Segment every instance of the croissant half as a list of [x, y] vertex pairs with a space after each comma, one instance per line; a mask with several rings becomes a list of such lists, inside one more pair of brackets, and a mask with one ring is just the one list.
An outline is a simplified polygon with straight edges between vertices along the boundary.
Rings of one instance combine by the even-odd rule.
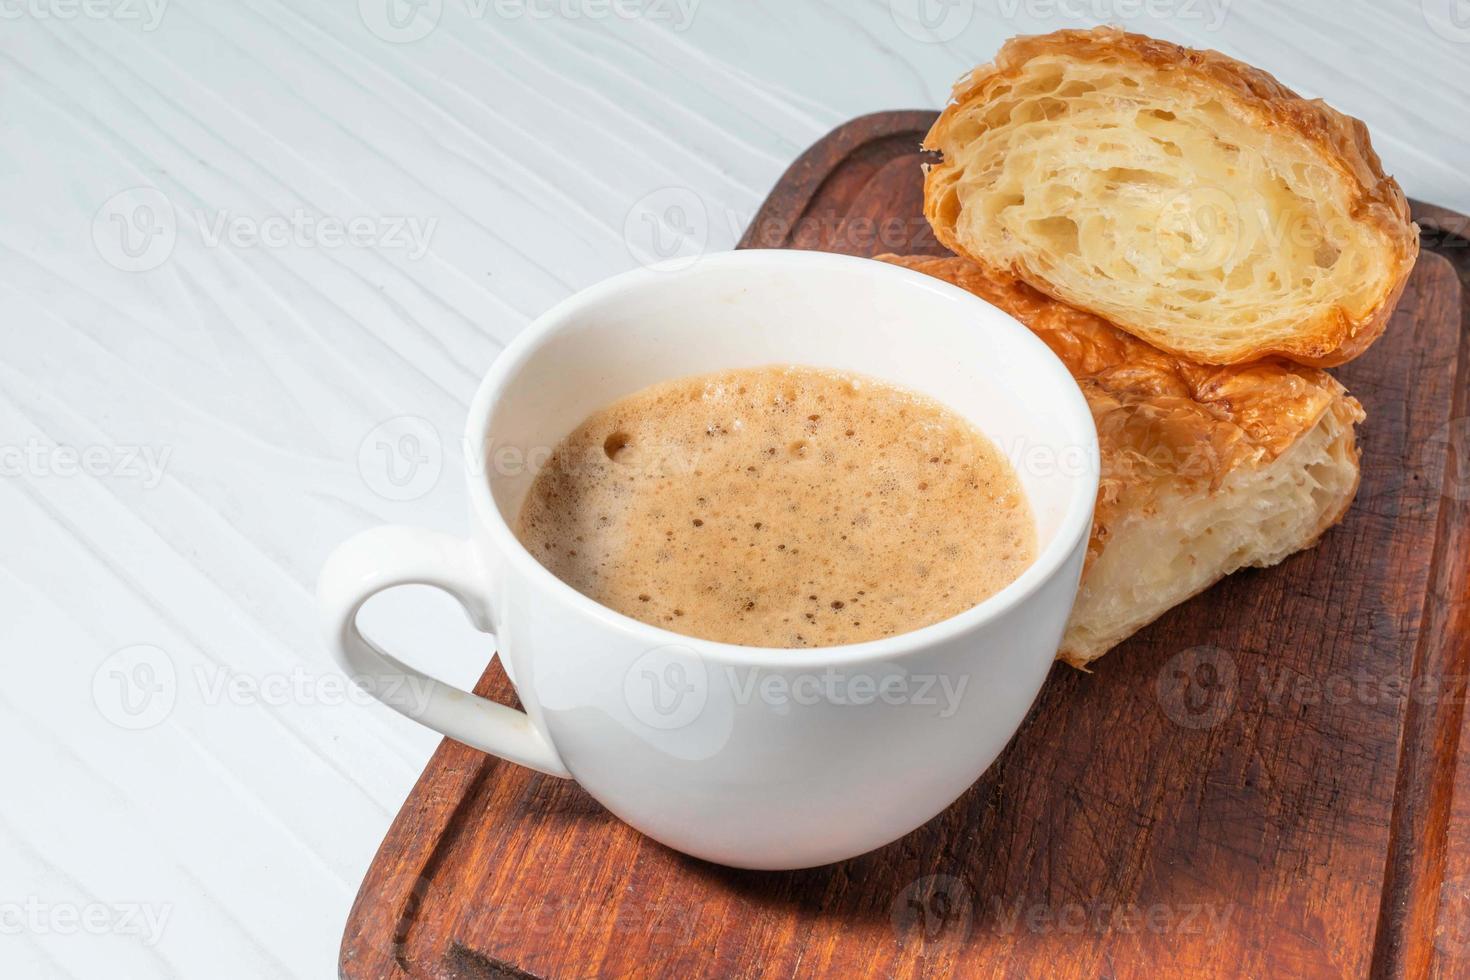
[[1353, 427], [1364, 418], [1361, 407], [1334, 378], [1316, 368], [1268, 360], [1244, 366], [1202, 366], [1160, 351], [1099, 318], [1056, 301], [1019, 281], [992, 273], [965, 259], [888, 256], [880, 259], [943, 279], [970, 291], [1018, 319], [1047, 343], [1074, 375], [1093, 412], [1101, 447], [1101, 484], [1083, 579], [1059, 656], [1079, 667], [1095, 659], [1171, 608], [1243, 566], [1269, 566], [1312, 544], [1345, 514], [1358, 487], [1359, 467]]
[[924, 144], [943, 156], [926, 174], [925, 212], [943, 244], [994, 273], [1013, 275], [1058, 300], [1099, 315], [1162, 349], [1205, 364], [1236, 364], [1275, 354], [1317, 367], [1340, 364], [1359, 354], [1384, 330], [1418, 254], [1418, 237], [1403, 191], [1384, 172], [1363, 125], [1320, 102], [1303, 99], [1267, 74], [1216, 52], [1193, 50], [1111, 28], [1012, 39], [994, 61], [962, 79]]

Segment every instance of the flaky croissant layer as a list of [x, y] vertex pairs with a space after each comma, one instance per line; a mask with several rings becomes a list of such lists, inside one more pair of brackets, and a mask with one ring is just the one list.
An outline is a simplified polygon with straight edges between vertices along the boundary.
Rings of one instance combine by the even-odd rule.
[[1316, 366], [1338, 365], [1361, 353], [1385, 328], [1418, 253], [1418, 236], [1403, 193], [1383, 169], [1362, 124], [1317, 101], [1304, 100], [1269, 75], [1215, 52], [1193, 50], [1108, 28], [1012, 39], [991, 64], [963, 78], [925, 143], [943, 156], [926, 178], [926, 214], [943, 244], [994, 272], [1014, 275], [1050, 296], [1101, 316], [1160, 348], [1208, 365], [1242, 363], [1273, 354]]

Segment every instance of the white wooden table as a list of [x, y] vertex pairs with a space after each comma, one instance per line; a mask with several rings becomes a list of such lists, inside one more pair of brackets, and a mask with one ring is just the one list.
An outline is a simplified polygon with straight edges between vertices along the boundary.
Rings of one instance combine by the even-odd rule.
[[[1005, 36], [1109, 21], [1242, 57], [1368, 121], [1381, 154], [1412, 196], [1470, 213], [1470, 5], [1463, 0], [762, 0], [222, 0], [0, 0], [0, 727], [0, 976], [331, 976], [345, 913], [382, 833], [438, 739], [348, 690], [318, 640], [312, 594], [317, 567], [337, 541], [382, 521], [465, 529], [461, 417], [479, 378], [504, 342], [548, 304], [646, 257], [670, 221], [711, 250], [730, 247], [783, 167], [833, 125], [870, 110], [938, 106], [961, 71], [988, 58]], [[367, 609], [368, 628], [451, 681], [472, 683], [490, 650], [444, 596], [404, 589]]]

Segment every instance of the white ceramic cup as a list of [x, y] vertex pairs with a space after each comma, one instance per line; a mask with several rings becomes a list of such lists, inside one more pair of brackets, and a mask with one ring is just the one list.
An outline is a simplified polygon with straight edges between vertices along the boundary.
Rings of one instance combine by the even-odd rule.
[[[1080, 579], [1098, 480], [1097, 436], [1084, 398], [1059, 360], [1028, 330], [977, 297], [932, 277], [869, 260], [813, 252], [752, 250], [709, 256], [679, 271], [640, 270], [616, 277], [565, 300], [525, 329], [496, 360], [470, 407], [466, 443], [473, 530], [470, 540], [399, 526], [370, 530], [341, 545], [322, 570], [319, 597], [329, 642], [348, 673], [395, 708], [452, 738], [515, 763], [576, 780], [614, 814], [649, 836], [688, 854], [736, 867], [788, 870], [854, 857], [906, 834], [942, 811], [982, 774], [1018, 729], [1053, 661]], [[726, 369], [792, 364], [859, 373], [930, 395], [970, 419], [1013, 461], [1037, 522], [1038, 558], [1011, 586], [958, 616], [910, 633], [867, 643], [813, 649], [765, 649], [703, 641], [650, 626], [603, 607], [557, 579], [521, 546], [511, 529], [539, 460], [593, 411], [655, 382]], [[458, 598], [478, 627], [492, 634], [525, 713], [431, 680], [372, 644], [354, 625], [359, 606], [382, 589], [409, 582], [436, 585]], [[417, 698], [388, 697], [407, 677]]]

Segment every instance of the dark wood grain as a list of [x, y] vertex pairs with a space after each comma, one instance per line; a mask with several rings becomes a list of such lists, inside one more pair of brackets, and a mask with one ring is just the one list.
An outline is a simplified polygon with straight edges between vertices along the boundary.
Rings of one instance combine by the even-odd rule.
[[[1470, 763], [1470, 718], [1464, 710], [1470, 619], [1469, 341], [1461, 328], [1469, 295], [1463, 217], [1420, 206], [1428, 248], [1385, 339], [1338, 374], [1365, 405], [1363, 487], [1350, 516], [1317, 547], [1272, 569], [1241, 573], [1174, 611], [1099, 662], [1091, 675], [1058, 666], [1016, 739], [992, 769], [951, 809], [901, 841], [853, 861], [810, 871], [774, 874], [728, 870], [680, 856], [622, 826], [572, 783], [531, 774], [448, 741], [442, 744], [386, 837], [350, 915], [340, 960], [343, 977], [875, 976], [879, 977], [1470, 976]], [[816, 248], [853, 253], [942, 252], [922, 220], [918, 143], [932, 112], [869, 115], [838, 130], [796, 162], [754, 220], [742, 246]], [[510, 683], [493, 664], [479, 691], [512, 702]]]
[[[1470, 976], [1470, 713], [1464, 711], [1470, 668], [1470, 504], [1470, 330], [1462, 331], [1450, 423], [1428, 437], [1447, 454], [1435, 564], [1420, 670], [1443, 681], [1437, 696], [1410, 705], [1399, 777], [1399, 802], [1389, 865], [1390, 881], [1383, 906], [1382, 935], [1375, 964], [1380, 973], [1450, 978]], [[1454, 265], [1463, 283], [1470, 284], [1470, 218], [1430, 205], [1415, 205], [1425, 244]], [[1460, 293], [1461, 321], [1470, 325], [1470, 287]]]

